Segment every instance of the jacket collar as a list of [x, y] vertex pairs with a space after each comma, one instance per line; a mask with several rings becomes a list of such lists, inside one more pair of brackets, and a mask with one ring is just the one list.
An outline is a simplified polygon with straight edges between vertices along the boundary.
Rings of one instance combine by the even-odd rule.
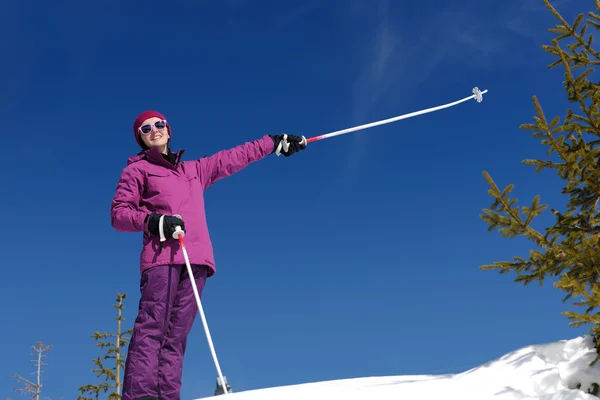
[[[135, 156], [130, 157], [128, 160], [128, 165], [135, 162], [145, 159], [153, 164], [163, 166], [163, 167], [175, 170], [181, 160], [182, 155], [184, 154], [185, 150], [180, 150], [176, 153], [172, 153], [168, 156], [163, 154], [156, 148], [152, 148], [150, 149], [142, 151]], [[167, 157], [174, 157], [174, 162], [172, 163], [167, 160]]]

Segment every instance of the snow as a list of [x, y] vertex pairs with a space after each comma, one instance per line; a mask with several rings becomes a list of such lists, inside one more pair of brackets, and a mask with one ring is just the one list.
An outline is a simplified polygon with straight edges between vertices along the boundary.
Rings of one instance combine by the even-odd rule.
[[592, 367], [588, 366], [596, 355], [592, 338], [588, 336], [583, 336], [568, 340], [564, 340], [552, 343], [528, 346], [509, 353], [497, 359], [461, 373], [442, 375], [412, 375], [358, 378], [319, 382], [253, 390], [225, 395], [220, 395], [235, 400], [328, 400], [334, 399], [355, 400], [444, 400], [449, 399], [472, 400], [596, 400], [599, 398], [588, 393], [594, 382], [600, 384], [600, 361]]

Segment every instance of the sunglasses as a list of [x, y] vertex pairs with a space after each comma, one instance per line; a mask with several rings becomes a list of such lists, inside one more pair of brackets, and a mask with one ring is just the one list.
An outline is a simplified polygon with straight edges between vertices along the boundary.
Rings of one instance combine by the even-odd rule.
[[153, 124], [146, 124], [139, 127], [138, 129], [141, 134], [145, 136], [149, 135], [152, 131], [152, 126], [154, 126], [159, 130], [163, 130], [166, 126], [168, 121], [164, 120], [160, 120], [158, 121], [157, 121]]

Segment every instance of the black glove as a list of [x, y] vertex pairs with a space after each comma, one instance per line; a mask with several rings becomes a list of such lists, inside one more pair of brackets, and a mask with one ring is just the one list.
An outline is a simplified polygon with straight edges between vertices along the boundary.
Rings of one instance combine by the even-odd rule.
[[151, 234], [160, 236], [160, 227], [161, 217], [165, 216], [162, 220], [162, 228], [164, 236], [160, 238], [162, 242], [168, 238], [172, 238], [177, 226], [181, 227], [185, 234], [185, 226], [183, 221], [180, 216], [176, 215], [172, 216], [161, 214], [153, 213], [149, 216], [148, 225], [148, 230]]
[[274, 142], [275, 143], [273, 151], [278, 155], [282, 154], [287, 157], [291, 156], [293, 154], [306, 148], [307, 144], [306, 138], [303, 135], [302, 137], [291, 135], [285, 134], [280, 135], [270, 135]]

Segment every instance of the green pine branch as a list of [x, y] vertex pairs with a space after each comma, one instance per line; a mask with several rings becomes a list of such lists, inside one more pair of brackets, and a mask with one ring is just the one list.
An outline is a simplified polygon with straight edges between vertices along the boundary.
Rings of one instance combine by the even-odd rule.
[[[132, 329], [122, 331], [124, 301], [126, 294], [117, 293], [117, 304], [112, 306], [117, 309], [117, 326], [116, 333], [109, 333], [96, 331], [90, 336], [97, 341], [96, 346], [104, 350], [104, 354], [93, 359], [92, 362], [97, 368], [91, 370], [101, 382], [97, 384], [89, 384], [80, 386], [78, 390], [82, 393], [76, 400], [98, 400], [101, 393], [108, 393], [107, 399], [112, 400], [118, 400], [121, 398], [122, 386], [122, 372], [124, 368], [126, 356], [124, 352], [131, 336]], [[112, 366], [108, 367], [104, 363], [109, 360]], [[93, 396], [87, 398], [85, 394]]]
[[[540, 203], [540, 196], [535, 196], [529, 206], [519, 206], [517, 198], [510, 197], [515, 185], [509, 184], [501, 191], [488, 173], [484, 171], [484, 176], [490, 188], [488, 192], [493, 199], [492, 207], [484, 209], [481, 217], [491, 231], [496, 230], [505, 238], [525, 237], [535, 245], [527, 257], [513, 257], [513, 261], [498, 261], [480, 268], [484, 270], [497, 270], [501, 274], [515, 272], [515, 282], [526, 285], [534, 281], [539, 281], [540, 285], [549, 277], [557, 278], [554, 287], [566, 293], [564, 302], [571, 299], [580, 312], [569, 311], [563, 313], [574, 327], [589, 325], [598, 355], [592, 364], [600, 360], [600, 302], [600, 228], [598, 206], [600, 199], [600, 85], [592, 79], [593, 67], [600, 64], [600, 53], [593, 49], [593, 35], [587, 31], [600, 30], [600, 0], [595, 0], [596, 12], [588, 12], [588, 19], [580, 13], [570, 25], [547, 0], [542, 1], [560, 23], [548, 31], [556, 35], [549, 44], [541, 48], [555, 59], [547, 68], [563, 67], [565, 79], [562, 83], [569, 103], [577, 108], [567, 108], [565, 118], [561, 121], [560, 117], [547, 118], [537, 97], [532, 97], [535, 113], [532, 123], [522, 124], [519, 128], [530, 132], [546, 150], [546, 159], [525, 159], [523, 163], [534, 167], [536, 173], [552, 169], [564, 183], [560, 192], [568, 197], [563, 212]], [[532, 227], [534, 220], [549, 208], [554, 217], [554, 224], [544, 229], [543, 233]]]

